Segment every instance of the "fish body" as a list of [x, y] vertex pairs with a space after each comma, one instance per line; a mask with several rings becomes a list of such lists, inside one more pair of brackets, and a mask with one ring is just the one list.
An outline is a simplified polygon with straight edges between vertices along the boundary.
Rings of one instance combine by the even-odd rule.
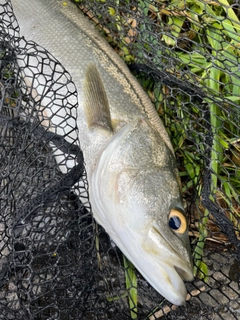
[[[20, 27], [20, 34], [28, 40], [32, 40], [48, 50], [69, 72], [77, 88], [78, 96], [77, 122], [81, 147], [83, 151], [88, 176], [90, 200], [94, 216], [97, 222], [102, 225], [116, 244], [146, 279], [157, 291], [171, 302], [177, 305], [184, 304], [186, 297], [186, 290], [183, 280], [191, 281], [193, 277], [186, 217], [183, 208], [174, 152], [165, 128], [149, 99], [123, 62], [98, 33], [93, 26], [77, 9], [70, 1], [48, 0], [12, 0], [13, 9]], [[61, 120], [43, 106], [50, 125], [57, 126]], [[26, 82], [31, 80], [26, 71]], [[44, 93], [36, 87], [39, 96]], [[59, 125], [59, 135], [63, 132]], [[58, 111], [64, 114], [64, 109]], [[76, 130], [71, 134], [76, 134]]]

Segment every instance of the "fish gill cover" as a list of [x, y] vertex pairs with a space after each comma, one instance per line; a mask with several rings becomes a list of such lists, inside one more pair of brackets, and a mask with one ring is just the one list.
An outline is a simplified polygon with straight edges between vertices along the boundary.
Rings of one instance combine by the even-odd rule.
[[[193, 1], [180, 2], [140, 1], [129, 2], [109, 1], [81, 1], [80, 7], [102, 30], [108, 40], [125, 61], [149, 94], [169, 133], [176, 155], [182, 184], [184, 201], [189, 220], [189, 232], [194, 263], [195, 281], [186, 284], [189, 295], [186, 304], [180, 307], [173, 306], [161, 297], [143, 278], [110, 240], [102, 228], [94, 223], [88, 199], [88, 185], [76, 125], [77, 93], [66, 66], [62, 66], [51, 54], [34, 42], [27, 42], [19, 36], [19, 27], [13, 14], [10, 1], [0, 0], [1, 97], [0, 112], [0, 239], [0, 319], [224, 319], [239, 319], [240, 309], [239, 286], [239, 263], [240, 259], [239, 230], [240, 149], [239, 144], [240, 97], [239, 64], [239, 35], [238, 4], [223, 0], [215, 2]], [[60, 122], [62, 127], [49, 130], [49, 122], [41, 103], [42, 98], [52, 112], [52, 117], [62, 117], [58, 109], [64, 106], [65, 116]], [[26, 84], [25, 75], [34, 77], [33, 86]], [[36, 88], [42, 84], [42, 96], [38, 97]], [[53, 74], [49, 79], [49, 67]], [[34, 73], [29, 72], [34, 67]]]

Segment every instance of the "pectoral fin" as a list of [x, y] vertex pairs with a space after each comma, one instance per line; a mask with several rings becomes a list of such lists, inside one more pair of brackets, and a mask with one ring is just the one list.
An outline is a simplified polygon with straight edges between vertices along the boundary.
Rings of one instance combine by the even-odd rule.
[[86, 71], [84, 82], [84, 110], [87, 122], [89, 128], [94, 128], [99, 127], [109, 130], [107, 131], [112, 131], [111, 117], [110, 114], [109, 105], [107, 97], [104, 86], [101, 79], [99, 72], [94, 64], [89, 64]]

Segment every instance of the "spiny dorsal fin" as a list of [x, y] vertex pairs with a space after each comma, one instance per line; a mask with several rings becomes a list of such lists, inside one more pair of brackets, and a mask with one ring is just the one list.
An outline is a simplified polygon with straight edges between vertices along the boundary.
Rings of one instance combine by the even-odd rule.
[[104, 86], [101, 79], [99, 72], [94, 64], [89, 64], [86, 71], [84, 82], [84, 110], [88, 126], [91, 127], [102, 127], [108, 130], [112, 131], [111, 119], [108, 100], [107, 97]]

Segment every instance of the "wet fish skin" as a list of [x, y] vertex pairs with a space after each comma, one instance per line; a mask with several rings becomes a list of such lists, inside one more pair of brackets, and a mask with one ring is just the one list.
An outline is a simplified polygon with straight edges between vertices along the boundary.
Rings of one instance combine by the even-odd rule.
[[[156, 290], [173, 303], [179, 305], [185, 302], [186, 290], [182, 279], [192, 281], [192, 264], [189, 246], [188, 229], [184, 228], [181, 233], [169, 227], [170, 214], [177, 213], [181, 222], [186, 225], [186, 218], [184, 213], [178, 179], [175, 159], [171, 143], [163, 125], [147, 96], [121, 60], [96, 31], [83, 15], [78, 12], [76, 7], [68, 1], [50, 0], [25, 0], [24, 3], [18, 0], [12, 0], [13, 8], [20, 26], [21, 35], [25, 36], [27, 40], [33, 40], [45, 48], [64, 65], [70, 73], [77, 88], [79, 107], [77, 111], [80, 142], [83, 150], [89, 182], [90, 200], [95, 218], [106, 230], [122, 251]], [[99, 92], [91, 92], [91, 78], [97, 79], [95, 85], [100, 88]], [[102, 100], [102, 107], [92, 109], [93, 101]], [[50, 121], [54, 124], [59, 123], [59, 118], [53, 116]], [[60, 128], [58, 133], [62, 134]]]

